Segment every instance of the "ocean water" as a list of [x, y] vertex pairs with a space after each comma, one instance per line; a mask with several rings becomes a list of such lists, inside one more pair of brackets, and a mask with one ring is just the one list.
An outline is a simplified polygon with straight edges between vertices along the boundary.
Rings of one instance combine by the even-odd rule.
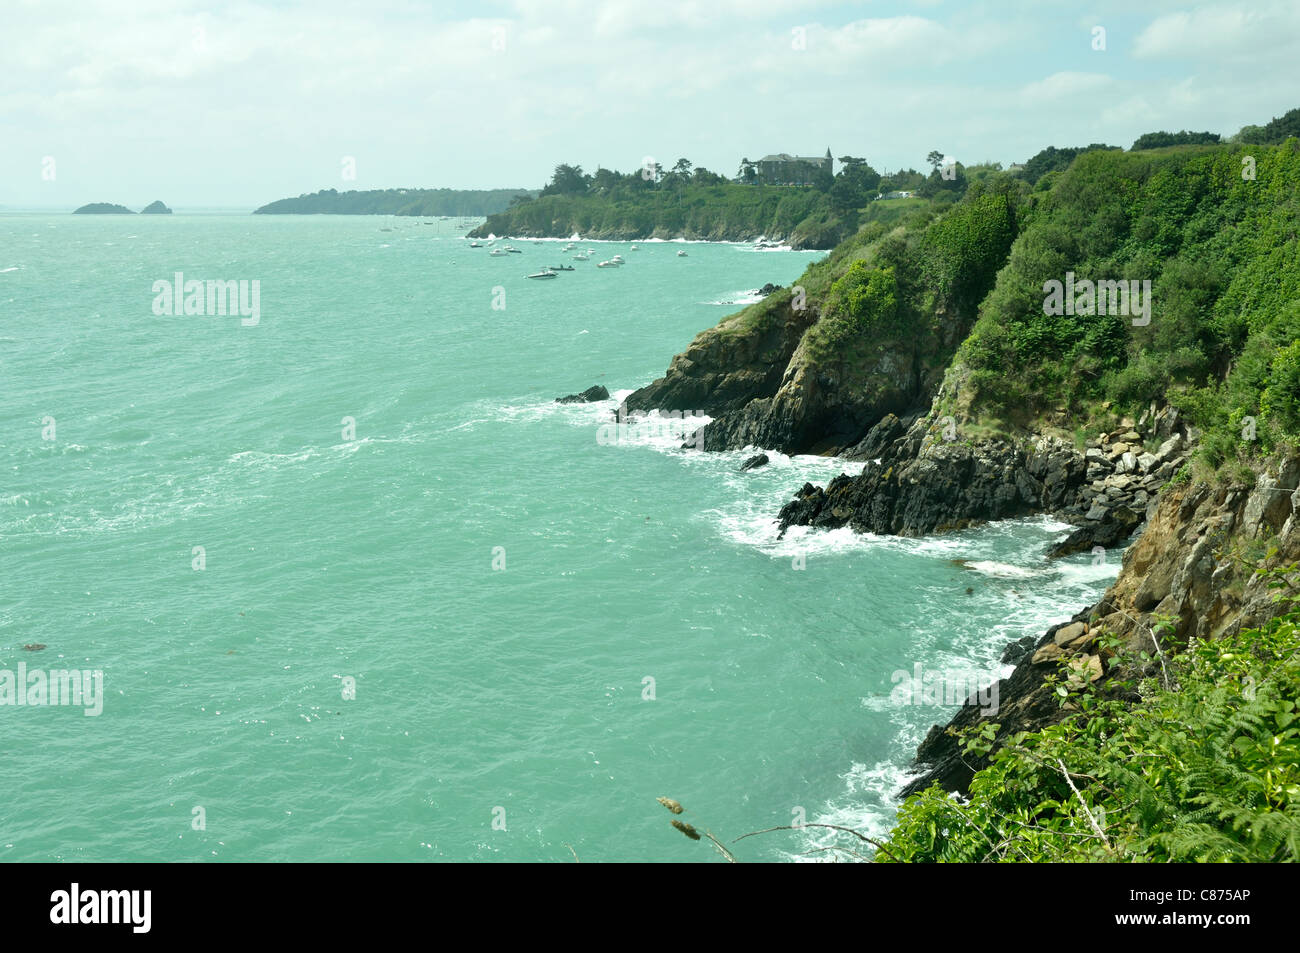
[[[0, 860], [331, 860], [718, 861], [714, 848], [673, 831], [658, 795], [682, 801], [685, 820], [727, 842], [747, 832], [804, 820], [886, 831], [916, 742], [955, 706], [900, 690], [907, 676], [974, 688], [1006, 672], [997, 660], [1006, 642], [1066, 617], [1097, 597], [1119, 568], [1084, 556], [1049, 564], [1042, 555], [1066, 527], [1045, 519], [1014, 521], [920, 541], [795, 530], [778, 542], [773, 517], [796, 488], [862, 465], [773, 453], [769, 467], [740, 474], [744, 454], [680, 451], [681, 420], [609, 428], [615, 402], [558, 406], [552, 398], [603, 383], [616, 398], [662, 374], [672, 356], [768, 281], [788, 285], [816, 255], [721, 244], [581, 242], [597, 256], [575, 263], [557, 242], [515, 241], [522, 253], [498, 259], [466, 246], [453, 221], [358, 217], [8, 215], [0, 221], [0, 669], [102, 671], [101, 713], [70, 705], [0, 705]], [[184, 278], [259, 281], [258, 323], [235, 316], [154, 314], [154, 281]], [[740, 860], [828, 860], [835, 835], [810, 829], [767, 834], [732, 845]], [[525, 274], [564, 261], [576, 269], [546, 282]], [[616, 252], [628, 259], [621, 270], [593, 267]]]

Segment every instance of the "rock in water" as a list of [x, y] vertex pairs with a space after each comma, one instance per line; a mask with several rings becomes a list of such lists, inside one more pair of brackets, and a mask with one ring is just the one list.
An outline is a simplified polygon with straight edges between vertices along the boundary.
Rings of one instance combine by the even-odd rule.
[[608, 391], [603, 385], [596, 385], [578, 394], [573, 394], [555, 399], [557, 403], [585, 403], [608, 399], [610, 396]]
[[172, 214], [172, 210], [159, 200], [156, 200], [142, 210], [140, 214]]
[[761, 453], [747, 459], [741, 467], [741, 471], [746, 471], [758, 468], [769, 463], [769, 459], [766, 454]]

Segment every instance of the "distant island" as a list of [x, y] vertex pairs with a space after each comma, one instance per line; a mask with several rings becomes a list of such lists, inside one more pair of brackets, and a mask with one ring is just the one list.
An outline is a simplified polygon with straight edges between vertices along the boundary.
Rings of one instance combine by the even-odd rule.
[[120, 205], [108, 203], [90, 203], [74, 210], [73, 214], [135, 214], [129, 209]]
[[339, 192], [333, 188], [314, 193], [278, 200], [256, 209], [253, 214], [372, 214], [422, 216], [456, 216], [485, 217], [505, 210], [514, 201], [532, 199], [540, 193], [535, 189], [456, 190], [448, 189], [395, 189]]
[[172, 210], [159, 200], [152, 203], [143, 209], [140, 214], [172, 214]]

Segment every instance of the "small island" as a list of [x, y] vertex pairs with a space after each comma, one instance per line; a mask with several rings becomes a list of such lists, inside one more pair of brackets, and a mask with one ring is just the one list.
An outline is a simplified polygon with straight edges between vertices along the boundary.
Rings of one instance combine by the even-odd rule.
[[157, 200], [141, 210], [140, 214], [172, 214], [172, 209], [168, 208], [161, 200]]
[[131, 210], [120, 205], [108, 203], [91, 203], [74, 210], [73, 214], [134, 214]]

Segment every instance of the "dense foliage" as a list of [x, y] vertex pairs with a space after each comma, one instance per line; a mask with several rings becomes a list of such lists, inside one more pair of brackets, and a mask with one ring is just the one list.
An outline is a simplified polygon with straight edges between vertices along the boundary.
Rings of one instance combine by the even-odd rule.
[[[1279, 862], [1300, 860], [1300, 727], [1296, 700], [1300, 693], [1300, 613], [1288, 613], [1257, 629], [1193, 646], [1170, 662], [1170, 688], [1149, 679], [1139, 686], [1147, 697], [1139, 704], [1110, 699], [1062, 681], [1056, 691], [1081, 711], [1037, 734], [1023, 733], [995, 754], [989, 767], [975, 774], [967, 800], [948, 795], [936, 786], [907, 800], [901, 808], [897, 827], [876, 857], [877, 861], [1117, 861], [1126, 862], [1219, 861]], [[968, 738], [968, 751], [986, 745], [992, 725]]]
[[743, 159], [735, 182], [681, 158], [669, 170], [655, 162], [629, 174], [601, 168], [589, 175], [576, 165], [559, 164], [538, 199], [513, 205], [470, 234], [478, 236], [566, 237], [575, 233], [590, 238], [621, 240], [681, 237], [710, 240], [748, 240], [762, 236], [782, 238], [800, 248], [831, 248], [853, 235], [860, 226], [872, 220], [871, 209], [883, 193], [921, 189], [926, 196], [942, 192], [949, 202], [961, 196], [968, 184], [963, 173], [957, 181], [941, 180], [927, 189], [927, 178], [911, 169], [883, 176], [860, 157], [841, 156], [841, 170], [833, 176], [824, 170], [808, 175], [809, 185], [776, 185], [765, 183], [755, 163]]
[[1049, 172], [1063, 171], [1080, 155], [1087, 152], [1101, 150], [1116, 150], [1120, 148], [1099, 143], [1095, 143], [1087, 146], [1059, 148], [1050, 145], [1026, 161], [1022, 176], [1032, 185]]
[[1217, 144], [1220, 140], [1220, 135], [1210, 132], [1190, 132], [1185, 130], [1177, 133], [1171, 133], [1163, 131], [1147, 133], [1139, 137], [1131, 147], [1131, 151], [1160, 148], [1169, 146], [1184, 145]]
[[1258, 144], [1277, 145], [1292, 137], [1300, 137], [1300, 108], [1294, 108], [1280, 117], [1276, 117], [1263, 126], [1249, 125], [1242, 128], [1233, 141], [1249, 144]]
[[518, 197], [530, 197], [538, 193], [522, 189], [470, 190], [432, 189], [397, 189], [339, 192], [333, 188], [314, 193], [278, 200], [256, 209], [254, 214], [378, 214], [424, 216], [459, 216], [478, 217], [490, 215], [505, 209]]
[[[1300, 254], [1296, 226], [1300, 203], [1300, 157], [1294, 142], [1280, 147], [1197, 147], [1162, 153], [1088, 152], [1029, 200], [1025, 228], [959, 357], [972, 371], [977, 409], [1005, 421], [1028, 420], [1056, 408], [1084, 422], [1104, 400], [1121, 409], [1136, 409], [1159, 397], [1183, 407], [1198, 426], [1229, 437], [1247, 416], [1260, 423], [1249, 435], [1265, 449], [1277, 439], [1296, 435], [1295, 352], [1287, 350], [1300, 334]], [[1134, 314], [1045, 314], [1046, 282], [1065, 282], [1069, 271], [1079, 279], [1150, 281], [1150, 323]], [[1208, 440], [1207, 453], [1221, 444]]]

